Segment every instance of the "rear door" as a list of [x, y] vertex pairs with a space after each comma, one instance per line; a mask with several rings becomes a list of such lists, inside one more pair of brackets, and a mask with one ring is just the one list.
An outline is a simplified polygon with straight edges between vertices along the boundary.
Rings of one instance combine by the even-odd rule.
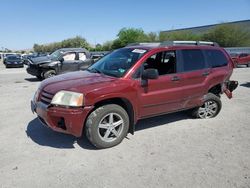
[[94, 61], [91, 59], [87, 59], [87, 57], [85, 53], [83, 52], [79, 52], [78, 55], [77, 60], [78, 58], [78, 70], [83, 70], [87, 69], [90, 65], [92, 65]]
[[180, 61], [179, 61], [177, 70], [179, 73], [180, 84], [182, 89], [181, 95], [182, 101], [182, 108], [189, 108], [195, 106], [200, 105], [202, 96], [206, 93], [207, 89], [206, 81], [211, 71], [205, 60], [205, 56], [202, 50], [198, 49], [184, 49], [179, 51], [179, 57]]

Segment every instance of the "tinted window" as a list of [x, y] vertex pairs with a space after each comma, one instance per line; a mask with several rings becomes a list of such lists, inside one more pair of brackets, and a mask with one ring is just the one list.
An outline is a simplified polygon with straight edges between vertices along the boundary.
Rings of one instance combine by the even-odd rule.
[[205, 50], [205, 54], [206, 54], [209, 66], [210, 67], [215, 68], [213, 67], [217, 67], [226, 66], [228, 63], [227, 59], [223, 53], [219, 50]]
[[195, 49], [193, 50], [182, 50], [183, 66], [183, 71], [190, 71], [204, 69], [206, 66], [204, 56], [201, 50]]

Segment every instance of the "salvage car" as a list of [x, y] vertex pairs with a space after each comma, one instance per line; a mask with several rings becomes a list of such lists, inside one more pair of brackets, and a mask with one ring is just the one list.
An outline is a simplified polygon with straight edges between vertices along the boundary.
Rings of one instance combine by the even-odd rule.
[[6, 56], [3, 62], [5, 64], [6, 68], [7, 68], [16, 67], [14, 68], [20, 67], [24, 67], [23, 62], [23, 60], [22, 60], [20, 55], [10, 55]]
[[73, 73], [68, 73], [44, 80], [40, 85], [31, 102], [31, 107], [32, 111], [37, 113], [38, 117], [44, 125], [56, 131], [65, 133], [80, 137], [84, 132], [92, 144], [98, 148], [106, 148], [114, 146], [120, 143], [128, 133], [134, 134], [136, 124], [138, 120], [154, 116], [190, 109], [194, 117], [203, 119], [212, 118], [218, 115], [222, 107], [220, 96], [224, 93], [230, 98], [232, 98], [232, 92], [238, 85], [238, 81], [230, 81], [234, 65], [230, 57], [224, 49], [219, 47], [216, 43], [211, 42], [189, 41], [172, 41], [160, 43], [141, 43], [129, 45], [126, 47], [116, 50], [105, 56], [91, 66], [85, 71], [80, 71]]
[[80, 48], [63, 48], [58, 50], [57, 50], [50, 55], [41, 57], [31, 58], [27, 59], [28, 63], [27, 64], [28, 66], [26, 70], [30, 74], [37, 77], [39, 79], [45, 79], [56, 75], [74, 71], [82, 70], [86, 69], [95, 62], [90, 58], [90, 54], [86, 49]]

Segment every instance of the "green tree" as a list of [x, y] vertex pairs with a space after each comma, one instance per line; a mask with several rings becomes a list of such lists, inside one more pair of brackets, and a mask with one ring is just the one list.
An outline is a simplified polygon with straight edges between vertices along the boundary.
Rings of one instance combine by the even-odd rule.
[[79, 36], [75, 36], [77, 37], [67, 39], [60, 42], [56, 42], [45, 45], [42, 45], [34, 44], [33, 48], [35, 52], [52, 52], [60, 48], [83, 48], [90, 49], [90, 46], [88, 42], [83, 38]]
[[249, 32], [244, 30], [244, 28], [243, 28], [228, 24], [225, 24], [217, 26], [216, 27], [210, 30], [206, 33], [203, 36], [203, 40], [212, 41], [217, 42], [220, 46], [225, 47], [234, 47], [249, 46], [250, 44], [250, 34]]
[[103, 43], [102, 48], [103, 51], [111, 51], [112, 49], [113, 41], [107, 41]]
[[196, 41], [201, 39], [201, 35], [195, 34], [191, 32], [187, 31], [174, 31], [169, 33], [161, 32], [160, 32], [159, 36], [159, 40], [161, 41], [165, 41], [182, 40], [186, 41], [189, 40]]
[[115, 40], [114, 41], [112, 47], [114, 49], [123, 47], [130, 43], [140, 42], [144, 42], [147, 41], [147, 36], [142, 29], [128, 28], [122, 28], [117, 35], [119, 37]]

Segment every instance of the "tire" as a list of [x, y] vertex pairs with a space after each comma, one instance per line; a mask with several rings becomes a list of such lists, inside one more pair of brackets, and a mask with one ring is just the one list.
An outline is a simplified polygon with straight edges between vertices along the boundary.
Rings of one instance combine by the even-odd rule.
[[250, 67], [250, 62], [245, 66]]
[[85, 125], [86, 135], [89, 141], [96, 147], [100, 149], [102, 149], [112, 147], [117, 145], [122, 142], [122, 141], [127, 134], [128, 133], [129, 125], [129, 117], [127, 113], [121, 106], [114, 104], [109, 104], [100, 107], [93, 111], [88, 117]]
[[56, 74], [55, 70], [48, 70], [44, 72], [43, 75], [43, 76], [45, 79], [55, 76]]
[[36, 76], [38, 78], [36, 79], [42, 80], [44, 78], [40, 75]]
[[194, 109], [193, 108], [192, 115], [192, 116], [196, 118], [205, 119], [212, 118], [218, 115], [222, 107], [222, 105], [221, 101], [219, 97], [211, 93], [208, 93], [204, 98], [204, 104], [201, 106]]

